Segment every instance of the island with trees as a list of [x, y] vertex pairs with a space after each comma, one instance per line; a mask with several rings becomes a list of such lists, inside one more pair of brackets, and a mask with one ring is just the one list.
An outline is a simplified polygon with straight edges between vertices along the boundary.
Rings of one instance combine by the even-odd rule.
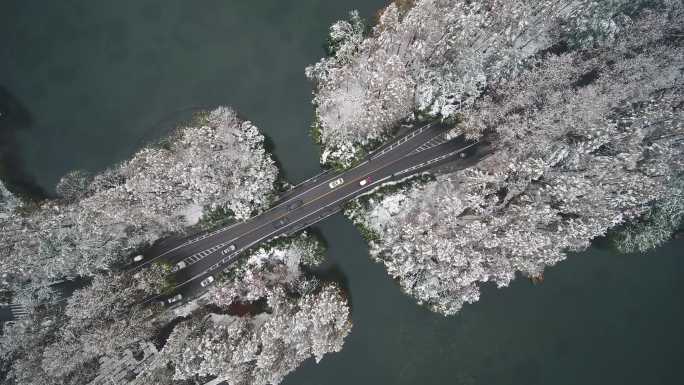
[[348, 207], [347, 214], [367, 236], [373, 257], [383, 263], [405, 292], [437, 312], [454, 315], [464, 304], [478, 300], [480, 284], [490, 282], [506, 287], [518, 272], [531, 277], [541, 277], [544, 268], [565, 259], [567, 252], [585, 250], [593, 239], [609, 234], [621, 251], [642, 251], [665, 242], [678, 228], [684, 214], [682, 69], [684, 64], [682, 3], [677, 1], [492, 1], [394, 1], [380, 13], [378, 23], [369, 33], [356, 13], [330, 27], [331, 56], [307, 68], [307, 75], [315, 81], [316, 131], [322, 150], [321, 163], [347, 168], [404, 120], [440, 119], [452, 122], [471, 138], [493, 137], [497, 151], [474, 167], [455, 172], [446, 167], [434, 173], [437, 178], [409, 181], [400, 187], [361, 199]]
[[[3, 297], [25, 309], [27, 317], [5, 325], [0, 343], [3, 382], [22, 384], [87, 384], [99, 377], [102, 357], [112, 357], [145, 341], [154, 341], [160, 350], [131, 380], [139, 384], [168, 384], [199, 379], [225, 379], [232, 383], [275, 384], [310, 356], [319, 361], [326, 353], [339, 351], [352, 326], [346, 296], [335, 282], [321, 282], [307, 271], [323, 261], [324, 249], [319, 240], [305, 233], [277, 240], [251, 251], [240, 265], [225, 272], [192, 310], [180, 315], [156, 303], [145, 303], [145, 299], [166, 289], [169, 265], [155, 264], [137, 274], [126, 273], [120, 266], [159, 238], [213, 225], [218, 220], [242, 221], [267, 208], [277, 193], [278, 169], [264, 147], [264, 137], [252, 123], [240, 119], [231, 108], [221, 107], [197, 115], [194, 121], [153, 146], [146, 147], [121, 164], [92, 176], [78, 171], [67, 174], [57, 185], [58, 198], [35, 202], [18, 198], [0, 184], [0, 249], [4, 255], [0, 270]], [[81, 287], [64, 299], [59, 283], [77, 278]]]

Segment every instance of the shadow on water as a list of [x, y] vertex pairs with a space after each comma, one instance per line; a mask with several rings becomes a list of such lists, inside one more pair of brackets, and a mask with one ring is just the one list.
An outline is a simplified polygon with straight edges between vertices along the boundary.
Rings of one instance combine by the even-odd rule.
[[43, 199], [48, 197], [47, 192], [36, 183], [33, 178], [26, 174], [18, 150], [16, 135], [18, 131], [27, 129], [31, 127], [33, 120], [29, 112], [4, 86], [0, 86], [0, 177], [10, 191], [20, 196], [28, 199], [37, 200]]
[[324, 249], [327, 250], [329, 246], [329, 244], [319, 227], [315, 226], [314, 227], [310, 227], [306, 229], [306, 232], [319, 242]]
[[264, 148], [267, 153], [270, 154], [271, 158], [274, 161], [279, 173], [279, 181], [287, 181], [287, 175], [285, 170], [282, 165], [282, 163], [279, 159], [276, 154], [276, 147], [275, 143], [271, 137], [262, 130], [260, 131], [264, 137]]

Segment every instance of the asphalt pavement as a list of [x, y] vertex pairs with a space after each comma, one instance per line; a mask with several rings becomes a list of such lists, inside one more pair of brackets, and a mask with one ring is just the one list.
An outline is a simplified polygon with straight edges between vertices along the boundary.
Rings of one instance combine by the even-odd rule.
[[449, 127], [437, 123], [419, 127], [385, 145], [354, 167], [339, 173], [327, 171], [301, 183], [282, 195], [272, 208], [244, 222], [183, 238], [168, 239], [157, 243], [145, 252], [143, 261], [129, 265], [129, 271], [136, 271], [156, 261], [164, 261], [175, 265], [182, 261], [187, 266], [174, 273], [175, 288], [172, 294], [149, 300], [164, 300], [178, 293], [182, 294], [184, 300], [204, 291], [200, 284], [203, 279], [224, 269], [241, 257], [244, 251], [254, 246], [280, 236], [293, 234], [322, 220], [340, 211], [345, 203], [387, 182], [398, 180], [420, 173], [447, 162], [460, 168], [469, 167], [489, 152], [487, 143], [467, 141], [462, 135], [446, 142], [443, 137]]

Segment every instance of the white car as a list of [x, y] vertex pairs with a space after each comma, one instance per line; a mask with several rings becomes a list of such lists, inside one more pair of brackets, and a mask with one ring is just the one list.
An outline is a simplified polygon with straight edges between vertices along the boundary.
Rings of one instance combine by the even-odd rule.
[[208, 277], [201, 281], [200, 283], [202, 287], [206, 287], [215, 281], [213, 276], [208, 276]]
[[222, 251], [222, 254], [228, 254], [228, 253], [236, 250], [236, 248], [235, 244], [232, 244], [227, 247], [227, 248]]
[[360, 181], [359, 184], [360, 186], [364, 186], [372, 181], [372, 179], [370, 176]]
[[185, 261], [181, 261], [172, 267], [171, 272], [176, 272], [186, 267], [187, 265]]
[[167, 302], [170, 304], [180, 301], [183, 297], [182, 298], [182, 294], [176, 294], [176, 295], [168, 299]]
[[138, 262], [142, 261], [144, 257], [142, 256], [144, 255], [136, 255], [133, 259], [134, 262]]
[[344, 182], [343, 178], [338, 178], [333, 181], [329, 183], [329, 187], [332, 189], [333, 189], [343, 184]]

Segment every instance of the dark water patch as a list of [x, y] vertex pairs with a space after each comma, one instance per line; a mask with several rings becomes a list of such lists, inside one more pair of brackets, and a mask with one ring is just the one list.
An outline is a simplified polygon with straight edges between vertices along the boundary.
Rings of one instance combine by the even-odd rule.
[[274, 162], [278, 170], [278, 177], [279, 185], [283, 185], [285, 181], [288, 181], [287, 173], [286, 172], [281, 161], [277, 155], [276, 146], [275, 142], [270, 135], [261, 130], [261, 132], [264, 137], [264, 148]]
[[25, 199], [34, 200], [40, 200], [48, 197], [45, 191], [37, 184], [33, 178], [26, 173], [21, 158], [16, 136], [18, 131], [30, 129], [32, 122], [30, 111], [4, 87], [0, 85], [0, 179], [11, 192]]
[[182, 322], [189, 320], [191, 317], [177, 317], [168, 323], [165, 324], [156, 331], [152, 337], [151, 341], [159, 351], [163, 348], [167, 341], [170, 335], [176, 326]]

